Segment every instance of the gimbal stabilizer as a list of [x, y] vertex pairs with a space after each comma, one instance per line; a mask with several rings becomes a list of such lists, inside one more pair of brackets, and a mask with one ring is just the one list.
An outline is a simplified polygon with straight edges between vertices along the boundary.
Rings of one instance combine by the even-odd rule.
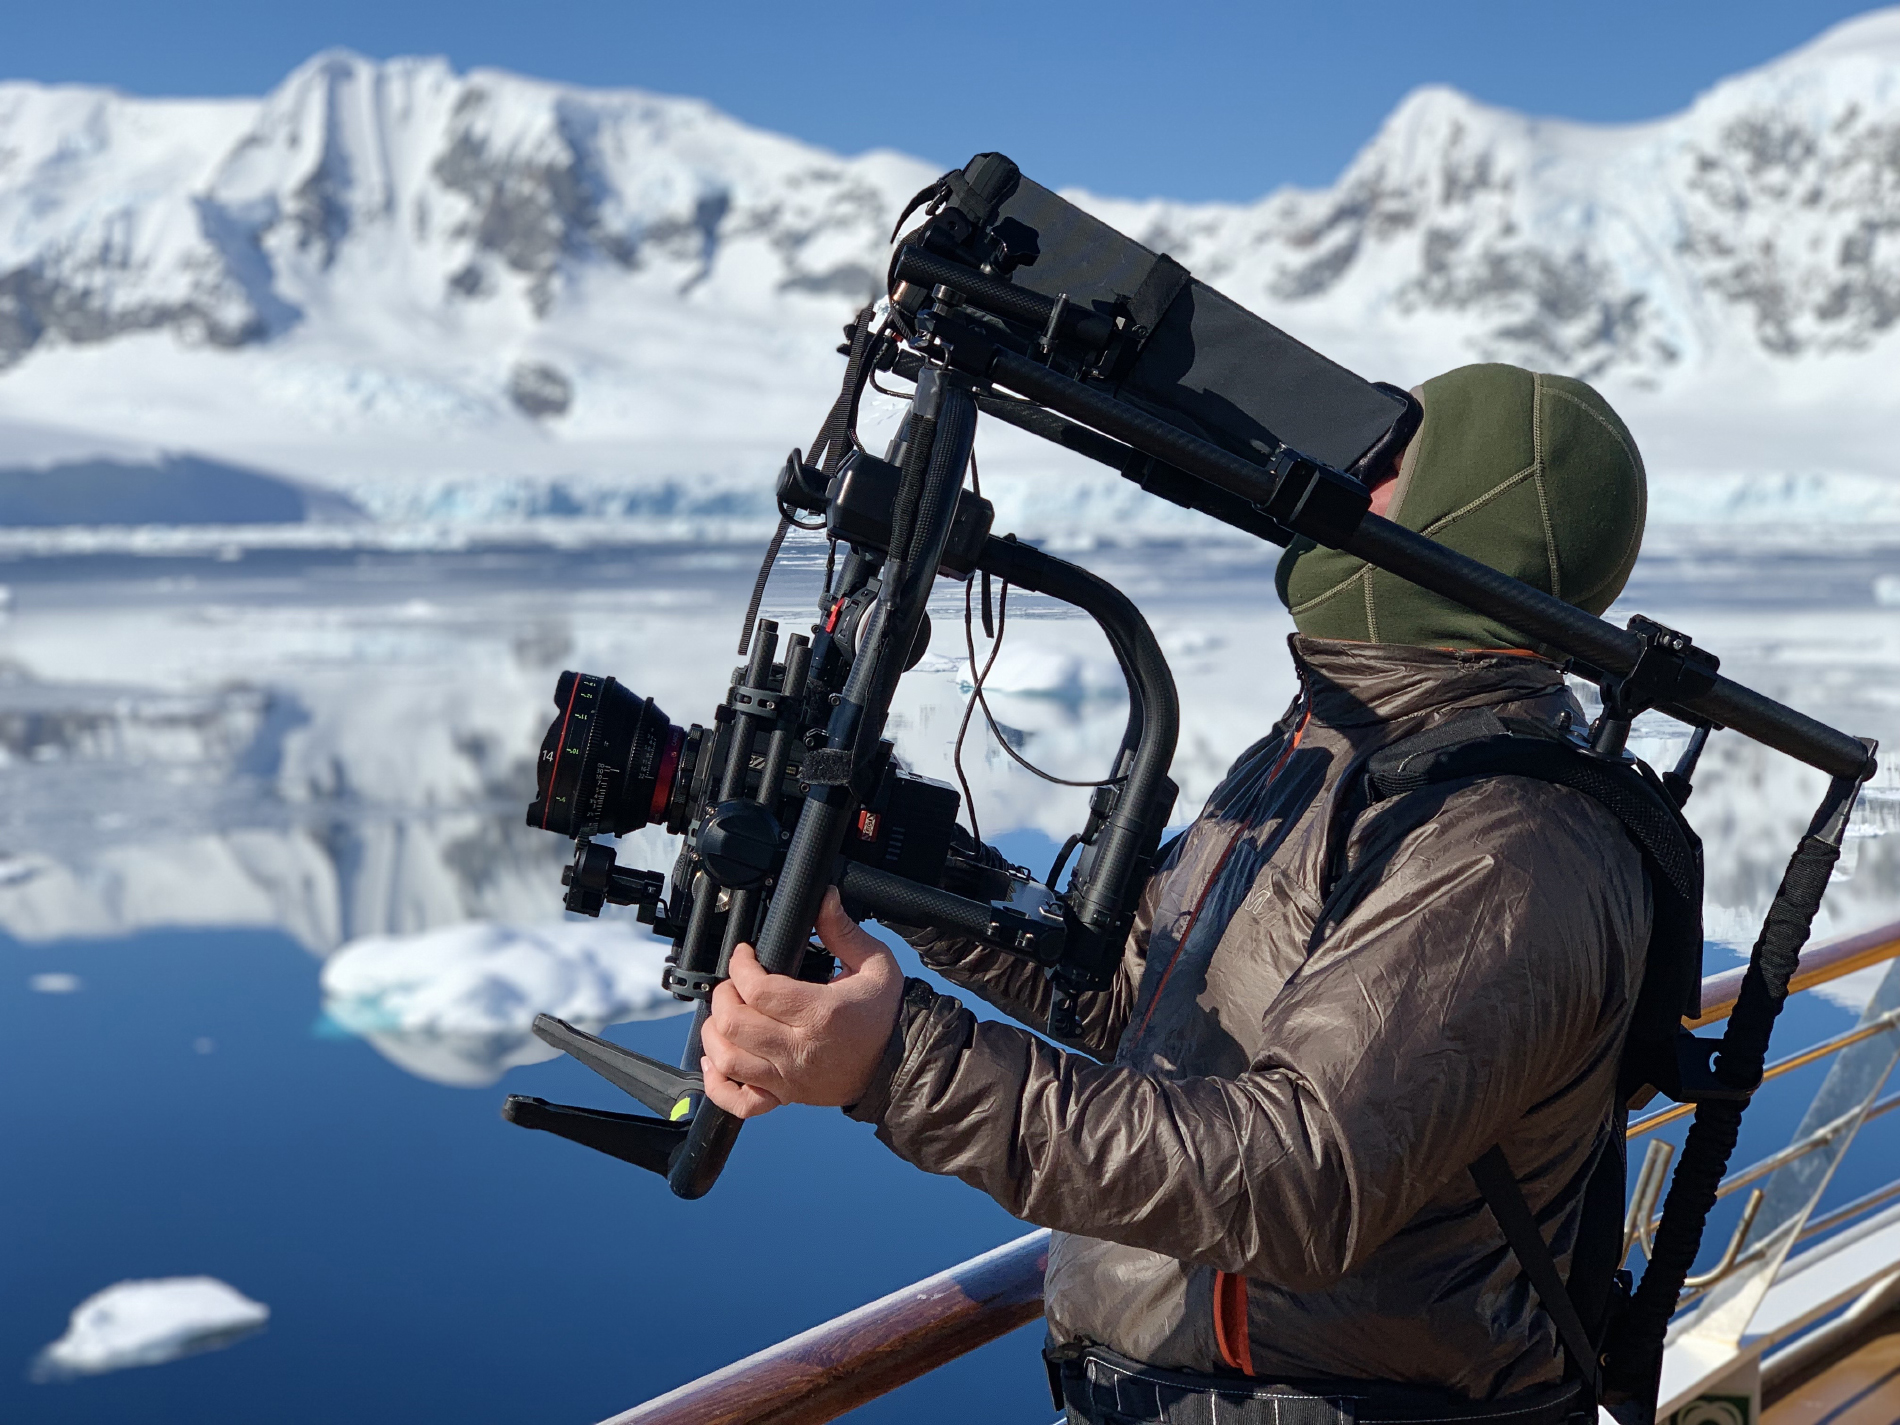
[[[1670, 1091], [1701, 1104], [1643, 1283], [1612, 1333], [1602, 1377], [1606, 1400], [1652, 1400], [1662, 1342], [1780, 1007], [1860, 785], [1875, 771], [1873, 747], [1719, 675], [1717, 659], [1681, 634], [1639, 617], [1621, 629], [1371, 512], [1362, 473], [1376, 471], [1410, 440], [1420, 412], [1402, 392], [1364, 383], [1027, 179], [1001, 155], [982, 155], [917, 197], [927, 216], [897, 247], [885, 301], [853, 323], [844, 386], [808, 465], [795, 451], [776, 487], [784, 529], [810, 513], [846, 555], [819, 602], [824, 621], [777, 652], [777, 627], [765, 621], [711, 728], [679, 729], [611, 681], [564, 674], [529, 821], [578, 839], [567, 905], [595, 914], [604, 900], [633, 905], [675, 944], [666, 985], [704, 1007], [735, 943], [754, 936], [760, 963], [775, 974], [829, 976], [806, 945], [823, 892], [836, 883], [855, 913], [947, 929], [1034, 959], [1054, 982], [1053, 1036], [1073, 1034], [1075, 996], [1108, 984], [1175, 796], [1166, 775], [1179, 723], [1172, 679], [1145, 621], [1124, 596], [1086, 571], [990, 531], [991, 506], [962, 488], [980, 411], [1112, 467], [1147, 490], [1281, 545], [1303, 535], [1498, 620], [1600, 684], [1604, 711], [1588, 735], [1594, 755], [1620, 761], [1632, 719], [1655, 707], [1695, 728], [1687, 754], [1661, 783], [1680, 805], [1707, 734], [1727, 726], [1828, 773], [1832, 783], [1785, 876], [1722, 1042], [1686, 1041], [1695, 1067]], [[1039, 884], [954, 828], [956, 792], [894, 770], [884, 728], [894, 688], [928, 641], [925, 604], [936, 579], [981, 573], [1082, 607], [1103, 627], [1128, 683], [1131, 710], [1119, 757], [1094, 794], [1077, 866], [1066, 886]], [[665, 1174], [676, 1194], [696, 1198], [718, 1177], [740, 1126], [700, 1094], [698, 1017], [679, 1070], [542, 1018], [536, 1031], [663, 1115], [647, 1119], [510, 1098], [506, 1114]], [[876, 369], [916, 381], [901, 432], [880, 461], [856, 443], [858, 399]], [[612, 852], [590, 840], [653, 821], [687, 835], [664, 901], [660, 877], [615, 869]]]
[[[705, 1006], [738, 942], [751, 940], [768, 972], [829, 978], [831, 964], [807, 942], [825, 888], [836, 883], [853, 913], [949, 929], [1027, 957], [1047, 968], [1056, 992], [1048, 1030], [1059, 1039], [1075, 1034], [1074, 996], [1108, 984], [1176, 794], [1168, 778], [1179, 715], [1172, 677], [1147, 623], [1124, 595], [1089, 572], [1012, 539], [991, 536], [989, 503], [963, 491], [978, 418], [974, 384], [951, 369], [921, 367], [903, 431], [884, 461], [834, 440], [830, 475], [793, 454], [778, 482], [782, 510], [823, 514], [829, 533], [849, 550], [820, 604], [825, 620], [778, 651], [778, 626], [764, 620], [711, 728], [678, 729], [609, 680], [564, 674], [530, 821], [581, 840], [567, 879], [569, 908], [596, 914], [605, 900], [632, 905], [674, 943], [666, 987]], [[1129, 716], [1116, 763], [1095, 792], [1074, 873], [1060, 894], [962, 835], [953, 825], [959, 799], [951, 788], [897, 771], [882, 732], [897, 682], [927, 641], [926, 601], [939, 575], [966, 579], [978, 572], [1080, 607], [1101, 625], [1129, 687]], [[680, 1071], [643, 1058], [548, 1019], [536, 1030], [667, 1117], [655, 1120], [510, 1099], [511, 1121], [559, 1133], [665, 1174], [677, 1194], [696, 1198], [715, 1181], [740, 1125], [700, 1094], [697, 1020]], [[660, 877], [617, 869], [611, 852], [588, 838], [660, 820], [688, 835], [665, 902]], [[884, 331], [856, 331], [853, 369], [868, 378], [870, 353], [890, 349]]]

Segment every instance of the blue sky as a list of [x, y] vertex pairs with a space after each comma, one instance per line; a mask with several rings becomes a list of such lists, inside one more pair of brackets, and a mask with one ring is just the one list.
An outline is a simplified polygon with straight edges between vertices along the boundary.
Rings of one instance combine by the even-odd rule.
[[141, 94], [260, 94], [315, 50], [340, 44], [374, 56], [443, 53], [459, 67], [490, 65], [593, 86], [630, 86], [703, 97], [747, 121], [847, 152], [887, 145], [950, 165], [981, 149], [1002, 149], [1043, 181], [1122, 195], [1247, 200], [1283, 183], [1328, 183], [1406, 91], [1424, 82], [1448, 82], [1488, 102], [1544, 114], [1607, 122], [1635, 121], [1676, 111], [1718, 78], [1768, 60], [1867, 6], [1826, 0], [1472, 0], [1329, 3], [997, 3], [993, 0], [805, 5], [626, 0], [338, 0], [301, 4], [247, 0], [71, 0], [58, 4], [16, 2], [5, 11], [0, 77], [107, 84]]

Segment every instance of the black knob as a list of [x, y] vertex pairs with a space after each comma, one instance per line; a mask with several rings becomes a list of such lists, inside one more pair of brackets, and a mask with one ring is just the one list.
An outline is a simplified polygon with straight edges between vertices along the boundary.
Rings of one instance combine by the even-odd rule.
[[781, 830], [775, 817], [766, 808], [751, 800], [733, 799], [714, 806], [699, 833], [696, 845], [707, 874], [719, 885], [733, 889], [749, 889], [762, 883], [775, 869], [781, 852]]
[[605, 892], [611, 884], [616, 867], [616, 856], [612, 847], [589, 841], [577, 844], [575, 862], [563, 872], [563, 885], [583, 887], [591, 891]]

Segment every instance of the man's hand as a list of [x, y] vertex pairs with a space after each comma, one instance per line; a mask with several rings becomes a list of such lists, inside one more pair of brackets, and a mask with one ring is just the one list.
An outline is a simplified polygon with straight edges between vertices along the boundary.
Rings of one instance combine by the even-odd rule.
[[894, 1028], [903, 992], [903, 976], [891, 951], [846, 916], [836, 889], [828, 890], [815, 925], [824, 947], [839, 960], [843, 972], [828, 984], [813, 984], [763, 971], [750, 944], [736, 946], [730, 962], [730, 978], [716, 988], [701, 1036], [706, 1097], [740, 1119], [757, 1115], [787, 1103], [840, 1107], [857, 1102], [867, 1090]]

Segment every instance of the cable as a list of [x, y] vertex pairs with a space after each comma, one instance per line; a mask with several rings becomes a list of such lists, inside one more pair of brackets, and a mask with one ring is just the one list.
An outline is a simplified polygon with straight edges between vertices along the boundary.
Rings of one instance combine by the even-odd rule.
[[953, 766], [962, 789], [973, 837], [980, 847], [982, 843], [972, 790], [962, 763], [962, 756], [969, 724], [976, 705], [982, 684], [993, 666], [1000, 649], [1000, 640], [993, 641], [987, 661], [979, 673], [976, 667], [976, 656], [972, 623], [972, 586], [967, 580], [965, 586], [965, 632], [974, 686], [972, 696], [966, 702], [953, 748]]
[[[1026, 771], [1055, 785], [1089, 789], [1105, 786], [1121, 786], [1127, 781], [1126, 775], [1080, 780], [1061, 778], [1036, 766], [1015, 750], [1006, 737], [987, 701], [984, 684], [994, 663], [1006, 630], [1009, 585], [1005, 580], [1002, 584], [998, 605], [996, 636], [982, 674], [975, 676], [971, 699], [966, 707], [963, 725], [967, 727], [972, 707], [981, 707], [990, 732], [1001, 750]], [[966, 642], [973, 671], [975, 667], [975, 652], [971, 613], [971, 590], [966, 582]], [[963, 733], [960, 728], [958, 748], [959, 755]]]
[[889, 390], [878, 383], [875, 369], [869, 375], [869, 383], [872, 389], [892, 399], [905, 400], [911, 399], [907, 394]]
[[[986, 639], [994, 640], [996, 636], [993, 615], [991, 572], [985, 569], [980, 572], [982, 623]], [[970, 470], [973, 495], [978, 499], [982, 497], [980, 477], [973, 444], [970, 461]]]
[[820, 531], [826, 529], [826, 518], [821, 514], [809, 522], [798, 518], [786, 504], [780, 502], [777, 507], [780, 515], [791, 527], [809, 532]]

